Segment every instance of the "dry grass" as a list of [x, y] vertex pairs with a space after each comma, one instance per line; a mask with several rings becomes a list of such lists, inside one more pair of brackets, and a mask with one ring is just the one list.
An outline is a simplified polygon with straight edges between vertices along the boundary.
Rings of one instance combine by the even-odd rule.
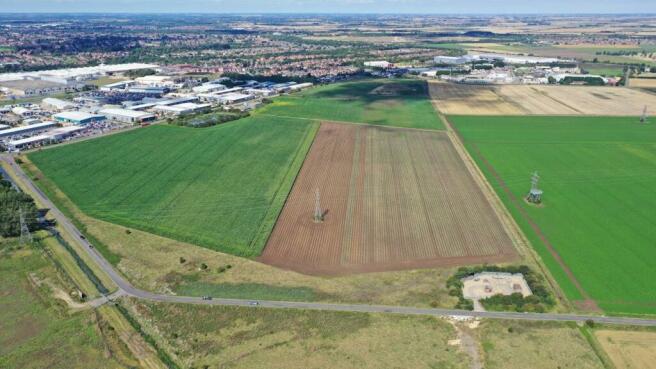
[[608, 355], [617, 369], [656, 369], [656, 332], [651, 332], [645, 331], [641, 332], [637, 332], [614, 330], [600, 330], [595, 332], [595, 335], [600, 344]]
[[290, 310], [278, 310], [250, 308], [143, 303], [130, 300], [130, 309], [138, 315], [144, 327], [155, 335], [162, 346], [171, 351], [182, 367], [241, 368], [293, 369], [328, 368], [342, 369], [351, 368], [468, 368], [467, 357], [456, 347], [448, 345], [448, 340], [456, 338], [456, 333], [448, 323], [437, 318], [371, 314]]
[[429, 84], [431, 95], [435, 105], [443, 114], [452, 115], [595, 115], [618, 116], [640, 116], [645, 106], [651, 111], [656, 110], [656, 95], [632, 89], [613, 87], [574, 86], [510, 85], [488, 86], [466, 85], [435, 82]]
[[558, 323], [544, 323], [513, 321], [497, 321], [489, 320], [483, 322], [477, 332], [484, 352], [486, 369], [551, 369], [555, 368], [590, 369], [603, 369], [603, 364], [577, 328], [569, 325]]

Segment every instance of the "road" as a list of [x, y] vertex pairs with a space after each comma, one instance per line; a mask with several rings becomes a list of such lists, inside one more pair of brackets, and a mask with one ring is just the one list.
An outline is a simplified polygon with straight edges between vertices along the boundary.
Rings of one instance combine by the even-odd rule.
[[85, 239], [81, 237], [81, 233], [71, 222], [30, 179], [15, 162], [12, 156], [3, 154], [0, 159], [9, 164], [13, 171], [38, 198], [39, 202], [50, 209], [50, 213], [56, 220], [58, 225], [66, 230], [98, 266], [118, 286], [118, 290], [109, 296], [95, 300], [94, 305], [99, 305], [116, 297], [127, 296], [150, 301], [204, 305], [237, 306], [255, 308], [303, 309], [311, 310], [395, 314], [447, 317], [472, 317], [496, 319], [543, 321], [576, 322], [593, 321], [597, 323], [642, 326], [656, 326], [656, 319], [644, 319], [614, 316], [610, 317], [595, 315], [560, 314], [550, 313], [527, 313], [505, 312], [473, 311], [449, 309], [357, 304], [336, 304], [316, 302], [296, 302], [215, 298], [207, 300], [198, 297], [180, 296], [153, 293], [135, 288]]

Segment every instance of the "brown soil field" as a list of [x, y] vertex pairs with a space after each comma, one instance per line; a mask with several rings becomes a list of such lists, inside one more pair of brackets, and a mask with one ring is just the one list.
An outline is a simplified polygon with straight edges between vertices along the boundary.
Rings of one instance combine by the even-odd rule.
[[651, 111], [656, 110], [656, 95], [633, 89], [614, 87], [569, 86], [519, 85], [507, 85], [487, 86], [456, 84], [437, 82], [433, 82], [428, 85], [435, 105], [443, 114], [450, 115], [594, 115], [617, 116], [640, 116], [645, 106]]
[[[514, 246], [492, 207], [469, 173], [446, 134], [441, 132], [330, 123], [323, 123], [259, 261], [309, 274], [337, 274], [511, 261], [517, 256]], [[313, 219], [316, 188], [320, 191], [321, 206], [325, 211], [324, 221], [316, 224]]]
[[656, 369], [656, 332], [637, 332], [613, 330], [601, 330], [595, 332], [596, 337], [607, 354], [617, 369]]

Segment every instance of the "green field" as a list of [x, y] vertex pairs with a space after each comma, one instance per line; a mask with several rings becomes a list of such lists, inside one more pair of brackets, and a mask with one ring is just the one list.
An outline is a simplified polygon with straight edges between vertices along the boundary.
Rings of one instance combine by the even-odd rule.
[[258, 116], [209, 128], [198, 129], [158, 125], [33, 153], [28, 156], [49, 180], [38, 182], [50, 197], [57, 191], [48, 184], [53, 183], [60, 189], [84, 212], [93, 217], [198, 244], [216, 250], [246, 257], [259, 255], [311, 144], [318, 125], [311, 122], [272, 117]]
[[341, 83], [317, 87], [300, 93], [276, 98], [273, 103], [262, 109], [258, 114], [292, 117], [317, 120], [339, 121], [411, 128], [434, 129], [444, 129], [433, 108], [429, 98], [425, 81], [415, 80], [365, 80], [361, 81]]
[[0, 368], [6, 369], [17, 368], [123, 368], [115, 359], [104, 356], [105, 346], [103, 338], [95, 327], [92, 310], [70, 314], [62, 302], [52, 299], [50, 288], [45, 284], [38, 286], [30, 282], [27, 276], [31, 274], [39, 281], [57, 281], [56, 272], [50, 263], [42, 256], [30, 249], [8, 251], [9, 243], [0, 239], [0, 310], [2, 317], [0, 321]]
[[[656, 123], [640, 124], [636, 118], [584, 117], [481, 117], [455, 116], [449, 118], [463, 136], [466, 146], [532, 242], [568, 296], [574, 300], [582, 299], [582, 295], [566, 275], [527, 222], [527, 216], [535, 222], [569, 267], [584, 290], [605, 311], [612, 313], [656, 314], [656, 280], [653, 274], [656, 269], [656, 149]], [[538, 170], [541, 178], [540, 185], [544, 191], [544, 204], [539, 207], [529, 205], [522, 200], [530, 187], [531, 173]], [[513, 202], [492, 172], [492, 167], [518, 201]], [[523, 208], [528, 216], [519, 214], [518, 207]]]

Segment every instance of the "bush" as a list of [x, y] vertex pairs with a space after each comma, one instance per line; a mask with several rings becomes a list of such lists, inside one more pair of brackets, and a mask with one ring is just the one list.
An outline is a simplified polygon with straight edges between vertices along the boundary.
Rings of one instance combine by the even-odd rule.
[[183, 257], [179, 257], [179, 262], [180, 264], [184, 264], [186, 261], [187, 260]]

